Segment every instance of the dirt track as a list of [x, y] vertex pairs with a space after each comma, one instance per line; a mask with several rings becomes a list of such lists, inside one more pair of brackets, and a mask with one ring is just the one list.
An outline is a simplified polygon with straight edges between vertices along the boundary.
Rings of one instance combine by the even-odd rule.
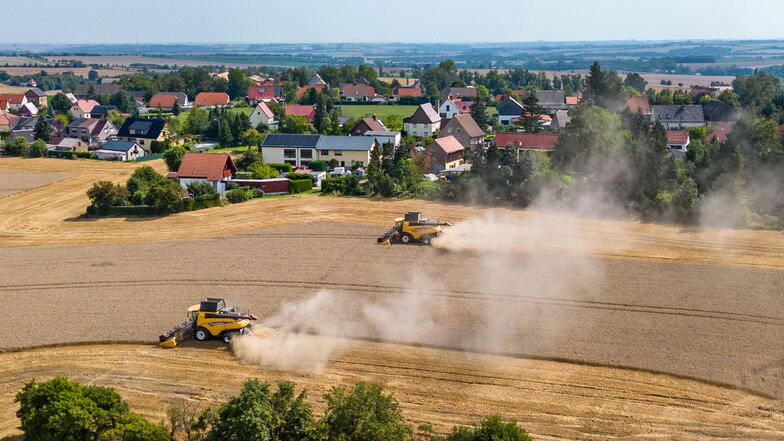
[[560, 439], [603, 440], [619, 437], [626, 439], [740, 439], [771, 440], [784, 438], [784, 407], [767, 399], [698, 382], [632, 371], [551, 362], [466, 354], [447, 351], [372, 343], [364, 343], [332, 361], [324, 372], [319, 374], [273, 371], [256, 366], [240, 365], [221, 346], [209, 345], [209, 349], [184, 347], [168, 350], [150, 346], [127, 345], [83, 346], [34, 350], [0, 355], [0, 436], [11, 434], [14, 426], [12, 397], [30, 377], [44, 379], [57, 372], [82, 382], [115, 387], [134, 409], [157, 421], [163, 418], [166, 406], [183, 399], [198, 403], [202, 406], [213, 405], [238, 392], [243, 381], [249, 378], [259, 378], [272, 382], [288, 378], [307, 389], [318, 414], [323, 410], [321, 394], [335, 384], [369, 381], [380, 383], [401, 401], [406, 416], [412, 424], [431, 423], [442, 433], [455, 424], [465, 424], [491, 412], [517, 419], [537, 440]]

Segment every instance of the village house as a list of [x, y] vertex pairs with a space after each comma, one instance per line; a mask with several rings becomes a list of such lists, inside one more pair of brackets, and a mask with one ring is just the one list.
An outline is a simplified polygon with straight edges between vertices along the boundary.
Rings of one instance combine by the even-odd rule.
[[439, 114], [442, 119], [450, 119], [456, 115], [460, 113], [460, 111], [453, 101], [447, 97], [440, 105], [438, 111]]
[[387, 143], [392, 143], [396, 147], [400, 146], [402, 141], [402, 137], [401, 132], [393, 131], [367, 131], [362, 135], [373, 137], [380, 146], [382, 146]]
[[453, 117], [443, 128], [439, 135], [439, 138], [453, 136], [457, 139], [463, 147], [482, 146], [485, 134], [474, 120], [471, 115], [465, 114], [460, 114]]
[[19, 117], [15, 115], [8, 113], [0, 113], [0, 132], [10, 132], [14, 127]]
[[367, 136], [332, 136], [309, 134], [295, 134], [269, 133], [261, 144], [262, 155], [266, 161], [274, 163], [287, 163], [298, 168], [305, 168], [314, 160], [330, 161], [334, 159], [341, 166], [345, 167], [355, 165], [364, 166], [369, 163], [372, 149], [379, 145], [373, 137]]
[[705, 125], [705, 120], [702, 105], [653, 105], [651, 112], [651, 123], [659, 122], [668, 130], [680, 130], [691, 127], [701, 127]]
[[34, 129], [38, 119], [34, 117], [19, 117], [16, 122], [13, 128], [11, 129], [10, 134], [7, 140], [9, 141], [17, 137], [21, 137], [25, 138], [29, 142], [33, 142], [35, 139], [34, 133]]
[[124, 161], [133, 160], [145, 155], [145, 150], [136, 143], [131, 141], [122, 141], [112, 140], [106, 142], [100, 149], [94, 152], [95, 159], [107, 160]]
[[315, 106], [311, 105], [285, 105], [285, 115], [294, 115], [304, 117], [307, 123], [312, 124], [315, 122]]
[[677, 150], [684, 153], [688, 151], [688, 147], [690, 144], [690, 136], [688, 131], [674, 130], [672, 131], [667, 131], [667, 145], [670, 150]]
[[161, 92], [157, 95], [170, 95], [175, 97], [177, 101], [178, 105], [182, 109], [188, 109], [192, 107], [188, 97], [186, 93], [180, 92]]
[[391, 100], [396, 102], [403, 98], [419, 98], [423, 97], [421, 88], [417, 87], [409, 86], [405, 87], [401, 86], [393, 89]]
[[152, 96], [150, 100], [149, 107], [152, 109], [164, 109], [168, 110], [173, 108], [174, 104], [178, 102], [177, 97], [173, 95], [157, 94]]
[[11, 111], [18, 111], [22, 106], [28, 102], [27, 97], [23, 94], [0, 94], [0, 103], [6, 102], [5, 106], [0, 106], [0, 108], [4, 108]]
[[298, 99], [303, 97], [310, 89], [316, 90], [318, 92], [323, 92], [326, 86], [322, 84], [318, 84], [316, 85], [306, 85], [299, 88], [296, 93], [296, 96]]
[[518, 151], [523, 150], [542, 150], [546, 151], [554, 149], [560, 136], [556, 134], [526, 133], [511, 133], [503, 132], [496, 134], [495, 142], [498, 148], [504, 148], [511, 145], [517, 147]]
[[410, 117], [404, 118], [403, 122], [405, 132], [410, 135], [418, 137], [429, 137], [434, 135], [440, 128], [441, 118], [430, 103], [426, 103], [417, 107], [415, 111]]
[[363, 81], [352, 83], [347, 83], [340, 86], [340, 95], [342, 99], [353, 102], [360, 101], [370, 101], [377, 97], [375, 88], [363, 80]]
[[[722, 143], [726, 142], [728, 136], [732, 130], [733, 124], [732, 122], [721, 122], [716, 124], [715, 123], [715, 128], [704, 139], [705, 143], [709, 142], [716, 141]], [[784, 125], [781, 126], [784, 127]]]
[[732, 122], [737, 120], [738, 118], [736, 111], [732, 107], [732, 106], [724, 102], [716, 100], [710, 100], [702, 104], [704, 117], [706, 122]]
[[440, 137], [436, 139], [426, 147], [425, 151], [427, 167], [430, 173], [437, 174], [444, 170], [458, 167], [464, 163], [464, 147], [454, 136], [450, 135], [444, 137]]
[[511, 125], [513, 119], [521, 117], [524, 111], [524, 106], [513, 98], [506, 98], [497, 108], [499, 125]]
[[631, 95], [627, 100], [627, 107], [631, 112], [636, 113], [641, 113], [647, 115], [651, 115], [651, 109], [649, 99], [647, 95]]
[[448, 87], [442, 90], [441, 93], [442, 98], [451, 99], [473, 98], [477, 96], [477, 89], [472, 86], [467, 87]]
[[315, 73], [310, 79], [307, 85], [310, 86], [326, 86], [326, 83], [318, 73]]
[[98, 105], [94, 107], [90, 113], [90, 118], [103, 118], [107, 116], [110, 111], [120, 111], [117, 107], [113, 105]]
[[221, 153], [195, 153], [189, 152], [184, 155], [178, 171], [168, 174], [168, 178], [176, 178], [183, 188], [187, 189], [188, 185], [194, 182], [206, 182], [211, 184], [218, 192], [223, 193], [226, 189], [225, 184], [232, 179], [232, 175], [237, 172], [237, 167], [229, 154]]
[[53, 150], [60, 151], [85, 152], [89, 151], [89, 145], [80, 139], [76, 138], [58, 138], [53, 140], [52, 138], [51, 145], [53, 145]]
[[367, 117], [360, 120], [356, 124], [352, 130], [351, 135], [356, 136], [361, 136], [370, 131], [383, 132], [388, 130], [381, 121], [374, 115], [371, 117]]
[[76, 98], [80, 100], [85, 100], [89, 97], [91, 87], [93, 96], [110, 96], [122, 90], [122, 86], [118, 84], [79, 84], [74, 87], [73, 93]]
[[90, 118], [93, 108], [99, 105], [98, 101], [92, 100], [79, 100], [73, 104], [69, 112], [72, 118], [76, 119], [81, 118]]
[[553, 113], [557, 110], [565, 108], [565, 95], [564, 91], [558, 90], [536, 90], [535, 95], [539, 105], [548, 111], [548, 113]]
[[316, 147], [318, 151], [318, 159], [323, 160], [328, 162], [334, 159], [342, 167], [356, 166], [361, 167], [367, 166], [370, 162], [371, 152], [373, 148], [380, 147], [374, 137], [366, 136], [321, 136]]
[[230, 98], [228, 94], [221, 92], [202, 92], [197, 94], [193, 103], [195, 105], [206, 107], [210, 107], [225, 106], [230, 102]]
[[281, 86], [279, 85], [269, 84], [271, 85], [252, 86], [248, 88], [247, 96], [247, 100], [250, 105], [255, 105], [261, 102], [267, 102], [276, 101], [281, 95]]
[[38, 114], [38, 109], [33, 103], [29, 102], [28, 102], [23, 105], [20, 108], [17, 112], [19, 116], [25, 117], [34, 116]]
[[153, 141], [164, 141], [167, 135], [166, 130], [166, 120], [128, 117], [125, 121], [122, 127], [118, 130], [117, 139], [123, 141], [129, 141], [134, 142], [147, 152], [151, 151], [151, 145]]
[[28, 102], [32, 103], [39, 109], [48, 105], [47, 96], [45, 92], [38, 88], [31, 88], [24, 94]]
[[461, 114], [470, 114], [472, 106], [475, 103], [472, 101], [455, 101], [454, 103], [458, 110]]
[[553, 116], [550, 126], [553, 129], [557, 129], [566, 127], [566, 126], [571, 120], [567, 110], [557, 110]]
[[249, 120], [252, 128], [257, 128], [261, 124], [266, 125], [269, 130], [278, 130], [278, 123], [275, 119], [274, 113], [272, 111], [265, 102], [258, 102], [249, 117]]
[[118, 134], [118, 129], [113, 125], [111, 121], [107, 119], [91, 118], [78, 118], [71, 122], [65, 129], [65, 136], [69, 138], [77, 138], [87, 144], [92, 148], [97, 148], [103, 143]]

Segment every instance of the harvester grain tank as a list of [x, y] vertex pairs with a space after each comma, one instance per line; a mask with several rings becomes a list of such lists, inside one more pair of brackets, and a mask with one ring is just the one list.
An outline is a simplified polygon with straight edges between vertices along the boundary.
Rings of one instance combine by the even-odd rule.
[[394, 227], [377, 239], [378, 244], [382, 244], [387, 245], [396, 243], [411, 244], [415, 243], [430, 244], [433, 238], [440, 236], [442, 230], [442, 226], [450, 226], [450, 222], [441, 222], [437, 220], [422, 217], [420, 212], [408, 212], [401, 218], [396, 218]]
[[220, 298], [207, 298], [206, 300], [188, 308], [188, 319], [167, 333], [160, 336], [160, 346], [167, 347], [173, 347], [190, 337], [200, 341], [206, 341], [212, 338], [219, 338], [225, 343], [229, 343], [234, 336], [249, 334], [253, 331], [251, 322], [257, 320], [256, 316], [240, 312], [236, 307], [227, 307], [224, 300]]

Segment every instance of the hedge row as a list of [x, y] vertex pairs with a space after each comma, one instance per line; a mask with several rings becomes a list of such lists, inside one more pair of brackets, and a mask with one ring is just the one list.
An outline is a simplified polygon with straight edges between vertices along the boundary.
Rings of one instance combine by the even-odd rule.
[[78, 158], [93, 159], [94, 157], [93, 152], [81, 152], [63, 151], [49, 150], [47, 153], [48, 157], [57, 158], [61, 158], [70, 159], [75, 157]]
[[280, 164], [274, 163], [270, 163], [266, 165], [268, 165], [275, 169], [280, 173], [291, 173], [293, 172], [293, 168], [291, 164], [285, 164], [287, 163]]
[[215, 194], [205, 195], [182, 199], [178, 211], [191, 211], [214, 207], [221, 205], [220, 195], [216, 192]]
[[342, 192], [344, 184], [344, 178], [330, 178], [328, 179], [323, 179], [321, 187], [323, 193]]
[[316, 171], [327, 171], [327, 167], [328, 167], [327, 161], [321, 160], [317, 160], [315, 161], [311, 161], [308, 166], [311, 170]]
[[[99, 208], [92, 205], [87, 207], [86, 214], [90, 216], [124, 217], [133, 216], [156, 216], [169, 214], [169, 213], [156, 207], [148, 206], [122, 206]], [[199, 196], [191, 198], [183, 198], [178, 205], [176, 211], [181, 212], [193, 211], [222, 205], [220, 195], [216, 193], [209, 195]]]
[[298, 180], [291, 180], [289, 183], [289, 190], [291, 194], [301, 193], [312, 189], [313, 185], [313, 181], [309, 179], [302, 179]]
[[290, 180], [302, 180], [306, 179], [308, 180], [315, 181], [315, 177], [311, 174], [307, 173], [288, 173], [285, 177]]

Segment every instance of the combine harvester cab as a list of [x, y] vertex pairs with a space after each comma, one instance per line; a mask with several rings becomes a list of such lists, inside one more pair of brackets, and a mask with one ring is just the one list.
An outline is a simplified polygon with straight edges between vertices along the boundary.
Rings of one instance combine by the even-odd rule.
[[188, 310], [188, 319], [167, 333], [160, 336], [160, 346], [167, 347], [174, 347], [191, 336], [198, 341], [206, 341], [212, 338], [219, 338], [225, 343], [229, 343], [234, 336], [250, 334], [252, 330], [251, 321], [257, 320], [255, 315], [238, 312], [237, 307], [227, 307], [223, 299], [217, 298], [208, 298], [199, 304], [191, 306]]
[[440, 236], [442, 230], [442, 226], [450, 226], [450, 222], [441, 222], [427, 218], [422, 217], [420, 212], [410, 212], [405, 214], [403, 218], [396, 218], [394, 227], [377, 239], [377, 244], [388, 245], [398, 243], [408, 244], [419, 243], [429, 245], [433, 238]]

